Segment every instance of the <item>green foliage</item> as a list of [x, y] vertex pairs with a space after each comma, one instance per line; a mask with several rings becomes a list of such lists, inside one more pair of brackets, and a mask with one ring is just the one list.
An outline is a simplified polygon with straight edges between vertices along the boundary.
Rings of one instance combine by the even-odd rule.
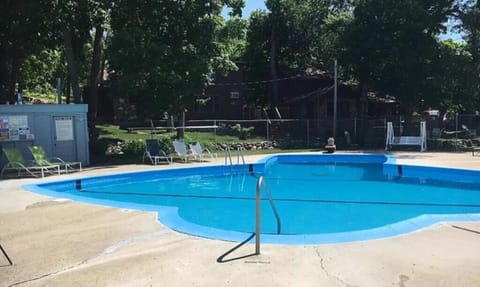
[[174, 137], [166, 135], [168, 136], [162, 136], [158, 138], [159, 144], [160, 149], [164, 151], [168, 154], [172, 152], [173, 152], [173, 148], [172, 144], [173, 140], [173, 138]]
[[465, 44], [460, 43], [456, 43], [450, 40], [448, 40], [440, 43], [436, 54], [438, 58], [432, 62], [432, 75], [429, 81], [432, 92], [438, 96], [432, 97], [426, 99], [426, 103], [430, 106], [435, 106], [439, 107], [443, 110], [449, 110], [456, 106], [454, 113], [464, 111], [460, 106], [464, 105], [471, 112], [475, 112], [473, 98], [468, 88], [471, 86], [469, 72], [470, 74], [470, 68], [471, 55], [468, 54], [465, 48]]
[[64, 79], [66, 75], [66, 67], [62, 53], [58, 50], [47, 49], [42, 51], [39, 53], [30, 55], [25, 61], [21, 67], [21, 76], [24, 80], [25, 89], [23, 94], [36, 98], [40, 98], [44, 100], [48, 100], [50, 102], [55, 102], [56, 94], [56, 78]]
[[15, 101], [15, 85], [20, 82], [19, 75], [20, 66], [29, 55], [34, 54], [48, 47], [54, 46], [55, 40], [53, 35], [54, 25], [52, 21], [53, 17], [53, 5], [52, 1], [42, 0], [26, 0], [24, 1], [1, 1], [0, 8], [0, 104]]
[[468, 72], [464, 74], [466, 82], [465, 88], [470, 96], [469, 106], [471, 110], [480, 110], [480, 1], [477, 0], [475, 4], [471, 1], [464, 1], [465, 5], [464, 9], [460, 15], [463, 25], [462, 30], [465, 34], [466, 45], [465, 49], [470, 55], [470, 61], [467, 66]]
[[[300, 70], [310, 67], [317, 67], [326, 70], [331, 70], [332, 63], [341, 47], [340, 37], [352, 19], [348, 1], [320, 1], [304, 0], [300, 1], [278, 0], [270, 0], [265, 3], [270, 13], [258, 11], [251, 14], [247, 38], [247, 45], [245, 55], [247, 63], [247, 80], [252, 81], [259, 81], [271, 79], [278, 71], [295, 69]], [[264, 106], [276, 102], [274, 92], [269, 90], [272, 84], [255, 85], [253, 93], [254, 97], [248, 100], [251, 105]]]
[[238, 69], [234, 61], [239, 60], [242, 58], [245, 52], [246, 44], [246, 36], [248, 24], [248, 21], [239, 17], [230, 17], [220, 29], [217, 38], [221, 52], [219, 56], [213, 59], [214, 63], [214, 69], [218, 72], [226, 74], [230, 71]]
[[[255, 82], [269, 79], [268, 74], [269, 76], [270, 50], [270, 21], [267, 13], [259, 11], [254, 11], [250, 17], [250, 22], [247, 33], [247, 42], [245, 50], [245, 59], [247, 63], [246, 80], [250, 82]], [[250, 88], [249, 98], [247, 98], [247, 101], [250, 106], [266, 106], [268, 100], [271, 96], [269, 87], [271, 86], [262, 82], [262, 84], [258, 84]]]
[[[304, 69], [311, 66], [331, 71], [333, 58], [339, 58], [340, 74], [344, 80], [361, 83], [376, 91], [396, 96], [405, 108], [439, 107], [446, 109], [453, 107], [470, 112], [480, 109], [480, 1], [428, 0], [359, 0], [355, 1], [329, 0], [266, 0], [267, 12], [255, 11], [248, 21], [239, 17], [244, 0], [200, 1], [69, 0], [59, 1], [35, 0], [16, 1], [8, 0], [0, 3], [0, 102], [13, 101], [16, 84], [28, 96], [49, 96], [54, 99], [56, 78], [60, 76], [65, 84], [67, 69], [66, 60], [76, 71], [76, 77], [71, 70], [70, 75], [77, 92], [94, 81], [98, 71], [92, 70], [92, 63], [101, 61], [101, 41], [93, 42], [93, 31], [107, 31], [103, 35], [114, 35], [109, 40], [107, 67], [115, 84], [116, 95], [128, 96], [145, 117], [158, 115], [168, 112], [172, 114], [180, 113], [211, 80], [215, 72], [225, 73], [236, 69], [235, 60], [245, 61], [247, 69], [246, 81], [268, 80], [275, 75], [271, 70]], [[271, 82], [248, 87], [251, 97], [248, 103], [255, 106], [267, 106], [273, 97]], [[440, 42], [437, 35], [445, 30], [445, 22], [450, 17], [457, 17], [460, 21], [456, 28], [464, 34], [464, 43]], [[220, 14], [225, 5], [232, 7], [232, 17], [225, 21]], [[71, 52], [71, 57], [67, 57], [65, 51]], [[110, 12], [112, 30], [109, 29]]]
[[436, 1], [432, 0], [408, 0], [404, 1], [390, 0], [381, 1], [367, 0], [360, 0], [355, 3], [354, 18], [345, 35], [344, 39], [346, 48], [341, 59], [343, 65], [350, 65], [355, 77], [362, 83], [378, 91], [396, 96], [405, 108], [410, 109], [420, 104], [422, 100], [436, 96], [431, 93], [432, 83], [427, 80], [432, 78], [432, 64], [437, 56], [437, 35], [444, 30], [444, 24], [453, 8], [453, 0]]
[[142, 155], [145, 151], [146, 147], [145, 144], [145, 140], [137, 139], [136, 140], [128, 141], [124, 143], [123, 147], [123, 151], [125, 154], [138, 155]]
[[[113, 33], [109, 50], [109, 60], [114, 76], [117, 94], [128, 96], [131, 101], [137, 104], [138, 109], [146, 116], [156, 116], [164, 113], [177, 114], [181, 113], [194, 98], [194, 94], [201, 92], [211, 79], [215, 67], [220, 66], [219, 60], [225, 58], [224, 52], [217, 37], [224, 21], [221, 15], [224, 1], [138, 1], [129, 0], [125, 1], [117, 1], [112, 11], [111, 26]], [[243, 4], [243, 1], [228, 1], [229, 6]]]
[[246, 139], [250, 137], [254, 129], [254, 127], [243, 127], [239, 124], [234, 124], [236, 125], [231, 126], [231, 128], [238, 137], [240, 139]]

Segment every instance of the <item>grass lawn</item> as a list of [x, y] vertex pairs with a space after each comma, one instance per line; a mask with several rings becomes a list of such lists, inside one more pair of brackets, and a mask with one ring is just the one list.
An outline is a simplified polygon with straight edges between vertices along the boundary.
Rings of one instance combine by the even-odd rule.
[[[176, 136], [176, 132], [155, 131], [153, 134], [148, 130], [135, 130], [130, 132], [115, 125], [97, 125], [98, 138], [94, 146], [95, 151], [92, 155], [92, 162], [99, 165], [112, 164], [141, 163], [144, 150], [144, 143], [145, 139], [155, 138], [170, 145], [172, 140]], [[216, 144], [229, 143], [262, 142], [267, 140], [262, 137], [250, 137], [241, 141], [237, 136], [229, 135], [220, 135], [216, 134], [212, 131], [185, 131], [185, 142], [200, 142], [202, 146], [209, 147], [213, 151], [210, 147]], [[291, 152], [315, 151], [311, 149], [283, 149], [276, 148], [272, 149], [248, 150], [244, 151], [245, 155]], [[120, 143], [125, 143], [129, 147], [126, 152], [119, 153], [115, 152], [115, 147]], [[219, 157], [225, 156], [222, 151], [216, 150]]]
[[[151, 138], [171, 138], [176, 136], [176, 132], [154, 131], [153, 135], [150, 130], [135, 130], [130, 132], [115, 125], [97, 125], [96, 127], [99, 131], [99, 139], [109, 139], [121, 141], [143, 140]], [[185, 137], [188, 141], [197, 142], [231, 143], [232, 142], [259, 142], [267, 140], [262, 137], [251, 137], [242, 141], [238, 137], [230, 135], [217, 135], [212, 131], [204, 131], [200, 132], [194, 131], [185, 131]]]

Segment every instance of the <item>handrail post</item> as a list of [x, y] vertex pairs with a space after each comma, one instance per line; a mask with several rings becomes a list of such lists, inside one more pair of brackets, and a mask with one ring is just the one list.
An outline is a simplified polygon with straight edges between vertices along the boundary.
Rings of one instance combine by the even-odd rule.
[[277, 224], [277, 234], [281, 234], [281, 223], [279, 215], [274, 203], [270, 192], [268, 186], [264, 180], [264, 176], [260, 176], [257, 181], [256, 192], [256, 218], [255, 241], [255, 254], [258, 255], [260, 254], [260, 244], [261, 222], [261, 189], [262, 185], [265, 185], [265, 191], [267, 195], [270, 205], [274, 214], [276, 218]]
[[233, 165], [231, 157], [230, 149], [228, 145], [227, 146], [225, 150], [225, 165], [227, 165], [227, 158], [229, 159], [230, 163], [230, 165]]
[[242, 159], [242, 163], [245, 164], [245, 161], [243, 152], [243, 148], [241, 147], [237, 147], [237, 164], [240, 164], [240, 158]]
[[255, 242], [255, 254], [258, 255], [260, 254], [260, 241], [261, 219], [260, 221], [261, 215], [261, 199], [260, 195], [261, 187], [263, 180], [263, 176], [260, 176], [257, 182], [256, 193], [256, 221]]

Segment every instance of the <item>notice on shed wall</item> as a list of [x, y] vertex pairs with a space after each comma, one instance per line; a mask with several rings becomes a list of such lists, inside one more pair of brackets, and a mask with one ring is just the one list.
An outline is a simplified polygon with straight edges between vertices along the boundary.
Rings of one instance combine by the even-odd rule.
[[0, 114], [0, 140], [8, 140], [9, 138], [9, 127], [8, 120], [9, 120], [8, 116], [1, 116]]
[[9, 118], [9, 126], [10, 140], [14, 140], [14, 141], [27, 139], [27, 135], [30, 135], [30, 131], [28, 125], [28, 116], [26, 115], [10, 115]]
[[10, 129], [14, 129], [17, 130], [21, 129], [28, 128], [28, 117], [25, 115], [19, 115], [21, 116], [15, 115], [10, 115], [9, 118], [9, 125]]
[[55, 117], [55, 121], [56, 139], [58, 141], [69, 141], [74, 140], [73, 129], [73, 117]]

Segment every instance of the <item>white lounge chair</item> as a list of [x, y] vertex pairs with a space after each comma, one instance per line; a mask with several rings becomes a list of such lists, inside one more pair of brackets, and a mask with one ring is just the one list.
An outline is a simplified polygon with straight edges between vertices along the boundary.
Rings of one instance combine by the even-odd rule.
[[204, 156], [207, 156], [211, 158], [212, 159], [217, 157], [216, 154], [211, 153], [208, 149], [200, 147], [202, 146], [198, 142], [194, 144], [189, 144], [190, 149], [192, 154], [195, 158], [195, 159], [199, 161], [203, 161]]
[[184, 142], [175, 140], [173, 141], [174, 149], [175, 151], [178, 156], [186, 162], [188, 162], [188, 158], [191, 156], [193, 156], [188, 150]]

